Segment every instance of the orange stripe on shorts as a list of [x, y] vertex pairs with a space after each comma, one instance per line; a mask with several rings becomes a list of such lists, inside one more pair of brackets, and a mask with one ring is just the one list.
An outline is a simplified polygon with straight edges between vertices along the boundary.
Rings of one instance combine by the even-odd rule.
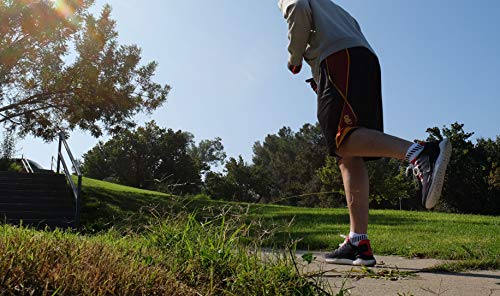
[[348, 100], [349, 79], [350, 71], [350, 56], [348, 50], [346, 49], [332, 55], [326, 59], [326, 64], [329, 76], [328, 77], [330, 81], [335, 87], [340, 94], [344, 101], [338, 126], [338, 131], [336, 137], [336, 145], [338, 149], [348, 133], [354, 129], [356, 129], [358, 120], [356, 115]]

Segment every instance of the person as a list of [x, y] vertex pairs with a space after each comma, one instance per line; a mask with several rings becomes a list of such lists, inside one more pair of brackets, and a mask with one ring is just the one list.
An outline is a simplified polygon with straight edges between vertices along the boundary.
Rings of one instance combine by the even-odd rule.
[[345, 10], [330, 0], [279, 0], [278, 4], [288, 24], [289, 50], [288, 70], [297, 75], [302, 69], [304, 59], [310, 65], [313, 75], [312, 79], [307, 80], [317, 95], [318, 105], [317, 116], [331, 155], [337, 157], [343, 181], [350, 218], [350, 232], [339, 248], [325, 255], [325, 261], [329, 263], [372, 266], [376, 263], [367, 233], [369, 212], [369, 180], [365, 162], [383, 157], [393, 158], [408, 161], [419, 184], [423, 206], [429, 209], [433, 208], [439, 201], [452, 148], [449, 139], [435, 142], [412, 142], [384, 133], [383, 122], [380, 64], [375, 52], [363, 34], [357, 21]]

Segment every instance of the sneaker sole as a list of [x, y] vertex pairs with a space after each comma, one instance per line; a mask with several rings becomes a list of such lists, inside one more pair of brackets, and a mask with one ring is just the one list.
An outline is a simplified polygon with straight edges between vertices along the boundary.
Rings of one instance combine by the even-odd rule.
[[376, 262], [376, 260], [368, 260], [358, 259], [354, 260], [346, 259], [325, 259], [325, 261], [326, 263], [342, 265], [362, 266], [372, 267], [375, 266]]
[[446, 171], [447, 166], [450, 160], [452, 152], [452, 147], [451, 143], [448, 139], [444, 139], [439, 145], [440, 149], [440, 153], [435, 163], [434, 172], [431, 185], [427, 199], [425, 202], [425, 206], [427, 209], [431, 209], [435, 207], [440, 199], [445, 177]]

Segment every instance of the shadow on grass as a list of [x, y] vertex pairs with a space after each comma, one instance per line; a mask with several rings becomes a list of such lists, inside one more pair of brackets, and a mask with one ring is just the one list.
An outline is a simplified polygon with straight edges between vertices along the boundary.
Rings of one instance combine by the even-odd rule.
[[106, 230], [112, 227], [117, 228], [145, 225], [155, 214], [161, 216], [165, 213], [174, 211], [178, 212], [182, 210], [189, 211], [194, 211], [207, 205], [208, 201], [198, 200], [191, 200], [187, 201], [175, 196], [147, 194], [141, 193], [121, 191], [105, 190], [98, 188], [89, 187], [83, 189], [82, 200], [81, 219], [84, 231], [96, 232]]
[[[303, 225], [310, 225], [312, 224], [317, 225], [321, 224], [336, 225], [340, 224], [345, 225], [349, 225], [349, 216], [347, 211], [343, 212], [335, 213], [300, 213], [278, 214], [274, 214], [263, 216], [262, 219], [268, 221], [294, 221], [294, 225], [300, 228]], [[374, 214], [370, 214], [370, 223], [385, 226], [390, 226], [413, 225], [419, 223], [426, 223], [417, 217], [405, 217], [399, 216], [394, 218], [394, 215]], [[254, 215], [258, 218], [258, 214]]]

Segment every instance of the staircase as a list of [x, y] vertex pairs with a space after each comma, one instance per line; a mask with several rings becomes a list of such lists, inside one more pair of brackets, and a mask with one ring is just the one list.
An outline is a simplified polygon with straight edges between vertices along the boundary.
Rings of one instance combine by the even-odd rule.
[[46, 226], [53, 228], [73, 228], [75, 225], [75, 198], [67, 182], [65, 175], [46, 172], [30, 174], [24, 173], [4, 172], [0, 172], [0, 216], [1, 222], [26, 225], [42, 228]]

